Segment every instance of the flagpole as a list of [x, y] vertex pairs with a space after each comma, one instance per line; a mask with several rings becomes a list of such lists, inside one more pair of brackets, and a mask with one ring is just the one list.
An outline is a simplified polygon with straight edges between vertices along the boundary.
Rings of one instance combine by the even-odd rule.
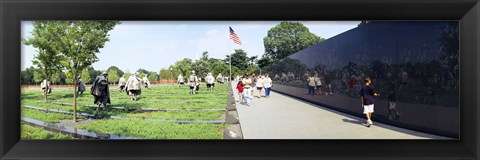
[[[231, 62], [231, 58], [232, 54], [230, 52], [229, 57], [229, 82], [231, 79], [231, 67], [232, 63]], [[232, 45], [230, 42], [230, 49], [232, 49]], [[229, 30], [231, 28], [229, 25]]]

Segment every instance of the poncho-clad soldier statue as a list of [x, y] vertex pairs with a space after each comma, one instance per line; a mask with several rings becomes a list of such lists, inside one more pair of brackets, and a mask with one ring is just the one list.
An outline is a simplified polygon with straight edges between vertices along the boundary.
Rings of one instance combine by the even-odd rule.
[[90, 92], [94, 97], [94, 104], [96, 104], [98, 105], [97, 110], [98, 110], [102, 107], [106, 109], [107, 109], [107, 105], [111, 103], [109, 93], [109, 88], [107, 78], [107, 72], [103, 72], [101, 75], [97, 76], [91, 88], [91, 92]]
[[145, 75], [142, 80], [142, 82], [145, 86], [146, 89], [148, 89], [150, 85], [150, 83], [147, 77], [147, 75]]
[[190, 87], [190, 94], [195, 94], [197, 92], [197, 88], [199, 83], [198, 77], [195, 75], [195, 71], [192, 71], [192, 73], [187, 80], [188, 80], [188, 83]]
[[50, 82], [48, 79], [44, 79], [41, 83], [41, 90], [45, 93], [49, 93], [47, 94], [51, 93]]
[[119, 84], [119, 90], [120, 92], [124, 91], [126, 83], [126, 80], [125, 75], [121, 75], [123, 76], [119, 79], [118, 86]]
[[141, 79], [137, 77], [138, 73], [134, 73], [132, 76], [131, 75], [127, 81], [126, 86], [127, 95], [129, 95], [130, 96], [132, 101], [137, 101], [139, 97], [141, 94], [141, 89], [142, 81]]
[[178, 87], [179, 87], [184, 84], [184, 79], [182, 75], [180, 73], [177, 79], [177, 81]]
[[207, 91], [212, 90], [213, 90], [214, 86], [215, 79], [212, 74], [212, 73], [209, 72], [205, 78], [205, 79], [207, 86]]
[[225, 83], [224, 82], [224, 79], [221, 73], [219, 73], [219, 75], [217, 77], [217, 82], [221, 84]]
[[80, 76], [77, 77], [77, 82], [78, 86], [77, 95], [83, 95], [83, 93], [86, 89], [86, 86], [85, 85], [80, 78]]

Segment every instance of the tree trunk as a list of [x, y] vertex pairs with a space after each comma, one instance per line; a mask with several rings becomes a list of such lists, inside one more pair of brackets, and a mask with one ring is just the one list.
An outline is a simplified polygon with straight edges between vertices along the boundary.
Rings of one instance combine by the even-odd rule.
[[76, 124], [77, 120], [77, 116], [76, 118], [77, 114], [77, 82], [75, 74], [74, 76], [74, 107], [73, 120]]
[[47, 101], [48, 95], [49, 86], [47, 84], [44, 91], [44, 100]]

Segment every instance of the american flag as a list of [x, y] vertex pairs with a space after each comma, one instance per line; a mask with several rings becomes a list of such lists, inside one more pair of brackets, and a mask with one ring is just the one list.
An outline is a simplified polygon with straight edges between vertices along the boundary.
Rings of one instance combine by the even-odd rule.
[[240, 39], [236, 34], [233, 29], [229, 26], [230, 32], [230, 39], [231, 39], [236, 43], [240, 45], [241, 45], [241, 43]]

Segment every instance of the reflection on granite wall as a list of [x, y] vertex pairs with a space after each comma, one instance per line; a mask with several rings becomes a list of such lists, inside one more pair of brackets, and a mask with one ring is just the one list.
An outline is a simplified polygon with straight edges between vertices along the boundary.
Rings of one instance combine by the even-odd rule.
[[[274, 90], [355, 115], [363, 117], [360, 98], [358, 92], [362, 85], [365, 77], [372, 77], [372, 84], [380, 94], [375, 103], [374, 121], [377, 121], [406, 128], [455, 138], [459, 137], [459, 33], [457, 21], [375, 21], [338, 35], [294, 54], [266, 68], [274, 80]], [[307, 79], [309, 75], [317, 73], [322, 85], [316, 95], [306, 95], [308, 91]], [[388, 96], [393, 97], [397, 102], [396, 106], [401, 116], [397, 119], [388, 116], [387, 100]]]

